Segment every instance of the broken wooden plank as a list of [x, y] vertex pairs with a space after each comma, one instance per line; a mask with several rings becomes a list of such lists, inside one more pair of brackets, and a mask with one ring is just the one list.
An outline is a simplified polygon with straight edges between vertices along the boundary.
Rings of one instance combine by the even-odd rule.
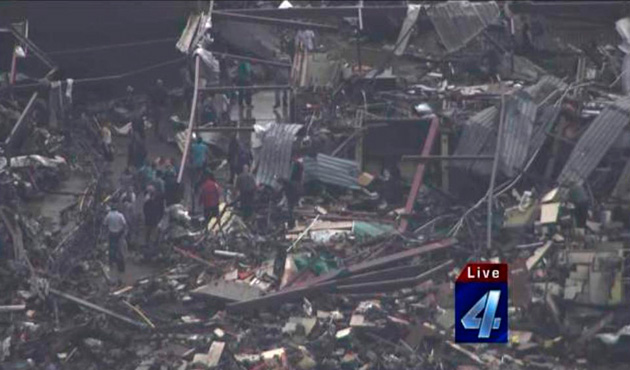
[[553, 242], [552, 241], [548, 241], [541, 247], [537, 249], [536, 250], [532, 256], [528, 258], [526, 263], [527, 269], [527, 270], [531, 271], [545, 255], [549, 250], [553, 244]]
[[416, 285], [431, 277], [433, 275], [450, 267], [455, 263], [452, 259], [439, 265], [412, 278], [407, 278], [391, 280], [373, 282], [339, 286], [333, 290], [338, 293], [357, 293], [380, 292], [394, 290]]
[[429, 244], [420, 247], [364, 262], [351, 266], [346, 269], [339, 269], [331, 271], [307, 282], [305, 286], [287, 289], [266, 295], [258, 298], [236, 302], [227, 305], [228, 311], [246, 311], [256, 309], [261, 309], [273, 304], [279, 304], [311, 294], [318, 292], [329, 292], [340, 282], [335, 280], [341, 276], [345, 276], [373, 271], [402, 261], [420, 255], [450, 247], [457, 243], [457, 239], [447, 239]]

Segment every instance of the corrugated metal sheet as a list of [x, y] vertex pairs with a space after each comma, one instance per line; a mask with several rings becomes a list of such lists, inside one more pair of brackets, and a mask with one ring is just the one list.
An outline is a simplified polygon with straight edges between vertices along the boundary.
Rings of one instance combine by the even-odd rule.
[[302, 125], [296, 124], [274, 124], [269, 129], [265, 135], [260, 155], [260, 161], [256, 177], [256, 182], [260, 185], [266, 185], [274, 187], [278, 185], [276, 180], [282, 178], [288, 178], [290, 171], [290, 162], [293, 142], [297, 133], [302, 127]]
[[[200, 135], [203, 141], [208, 144], [220, 150], [227, 155], [230, 140], [229, 136], [223, 133], [215, 132], [202, 132], [195, 135]], [[175, 140], [177, 144], [180, 151], [183, 152], [185, 145], [187, 133], [187, 129], [183, 131], [181, 131], [175, 135]]]
[[359, 188], [358, 177], [360, 173], [358, 163], [354, 161], [343, 159], [322, 154], [318, 154], [316, 158], [306, 157], [303, 160], [305, 181], [319, 180], [324, 183], [349, 188]]
[[[476, 155], [480, 154], [489, 139], [494, 137], [493, 133], [498, 119], [499, 112], [497, 108], [493, 106], [481, 111], [470, 117], [464, 126], [464, 131], [458, 142], [454, 155]], [[469, 170], [475, 163], [471, 161], [452, 161], [451, 167], [457, 168], [461, 170]]]
[[542, 147], [547, 137], [546, 131], [547, 133], [550, 127], [555, 123], [561, 110], [561, 106], [549, 105], [544, 105], [538, 108], [534, 130], [529, 144], [528, 153], [528, 158], [532, 156], [536, 151]]
[[629, 94], [630, 92], [630, 54], [628, 54], [624, 56], [622, 66], [622, 90], [625, 94]]
[[577, 143], [558, 178], [559, 185], [568, 185], [575, 181], [579, 184], [585, 181], [592, 172], [597, 166], [630, 121], [630, 98], [624, 97], [602, 111], [597, 118], [593, 121]]
[[334, 88], [340, 80], [341, 74], [341, 64], [339, 61], [329, 59], [328, 53], [308, 53], [306, 60], [306, 69], [303, 80], [301, 79], [299, 86], [302, 87], [319, 87]]
[[274, 52], [280, 49], [280, 43], [281, 35], [275, 27], [268, 25], [236, 22], [228, 20], [224, 20], [216, 19], [213, 25], [213, 30], [217, 31], [218, 35], [232, 47], [237, 50], [249, 52], [260, 58], [269, 59], [275, 59]]
[[465, 1], [452, 2], [442, 3], [432, 6], [428, 10], [428, 14], [442, 42], [448, 51], [452, 52], [457, 50], [464, 46], [498, 18], [500, 13], [500, 9], [496, 2], [472, 3]]
[[530, 141], [536, 116], [537, 106], [526, 92], [521, 91], [506, 97], [505, 106], [505, 122], [501, 140], [502, 140], [501, 151], [499, 157], [501, 170], [507, 177], [514, 177], [523, 166], [526, 160]]
[[[549, 103], [555, 102], [562, 94], [562, 92], [569, 87], [566, 83], [554, 76], [547, 75], [540, 78], [540, 80], [535, 84], [523, 89], [531, 96], [533, 101], [538, 105], [544, 102]], [[549, 96], [558, 90], [561, 91], [553, 96]]]
[[612, 193], [613, 197], [626, 200], [630, 200], [630, 161], [627, 161], [626, 165], [625, 165], [623, 170]]

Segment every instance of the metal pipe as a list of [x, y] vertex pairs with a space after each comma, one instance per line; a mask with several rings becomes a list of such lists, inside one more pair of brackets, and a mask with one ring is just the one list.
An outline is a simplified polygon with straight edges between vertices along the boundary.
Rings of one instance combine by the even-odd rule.
[[253, 86], [216, 86], [201, 88], [198, 90], [206, 92], [218, 93], [236, 91], [242, 90], [253, 91], [280, 90], [287, 90], [291, 88], [290, 85], [255, 85]]
[[432, 155], [425, 155], [427, 156], [419, 155], [406, 155], [401, 158], [404, 160], [418, 160], [422, 161], [427, 160], [493, 160], [495, 156], [481, 155], [470, 155], [454, 156]]
[[194, 128], [193, 131], [196, 132], [253, 132], [255, 128], [251, 127], [204, 127], [202, 128]]
[[14, 25], [9, 25], [10, 29], [12, 33], [21, 43], [26, 45], [30, 49], [37, 55], [40, 60], [50, 68], [56, 68], [55, 63], [36, 45], [29, 39], [18, 30]]
[[363, 120], [364, 124], [369, 124], [386, 123], [391, 124], [396, 123], [405, 124], [410, 123], [417, 124], [423, 122], [421, 121], [426, 121], [432, 117], [425, 118], [419, 117], [410, 117], [408, 118], [387, 118], [367, 119]]
[[488, 191], [487, 212], [487, 238], [486, 245], [487, 249], [490, 249], [492, 245], [492, 221], [493, 197], [496, 175], [498, 167], [498, 159], [502, 145], [502, 139], [505, 117], [505, 94], [502, 83], [500, 86], [501, 90], [501, 104], [500, 119], [497, 137], [497, 141], [495, 150], [493, 163], [490, 182]]
[[199, 95], [199, 79], [200, 61], [200, 57], [196, 55], [195, 62], [195, 73], [194, 92], [189, 121], [189, 125], [187, 135], [185, 146], [183, 153], [178, 176], [177, 183], [181, 183], [190, 148], [190, 144], [192, 137], [195, 116], [196, 116], [198, 93]]
[[[307, 7], [296, 7], [284, 9], [269, 8], [265, 9], [259, 8], [237, 9], [231, 9], [230, 13], [236, 14], [251, 15], [266, 16], [279, 19], [290, 18], [297, 18], [340, 17], [352, 17], [356, 16], [358, 6], [351, 6]], [[376, 15], [383, 16], [387, 15], [402, 16], [406, 15], [407, 5], [385, 5], [383, 6], [363, 6], [362, 11], [367, 16], [372, 16]]]
[[13, 149], [12, 141], [27, 119], [30, 112], [39, 94], [38, 92], [34, 92], [30, 99], [10, 133], [7, 137], [5, 141], [5, 155], [7, 159], [7, 166], [10, 167], [11, 165], [11, 156]]
[[289, 63], [287, 63], [269, 60], [254, 58], [240, 55], [218, 52], [212, 51], [213, 55], [218, 56], [222, 56], [229, 59], [249, 61], [253, 63], [263, 64], [280, 67], [286, 68], [290, 68], [293, 66]]
[[225, 20], [246, 23], [254, 23], [296, 28], [303, 28], [318, 29], [324, 31], [337, 31], [338, 27], [330, 25], [317, 23], [288, 20], [266, 17], [257, 16], [220, 11], [213, 11], [213, 16], [220, 20]]
[[[421, 162], [417, 166], [412, 185], [412, 187], [406, 201], [405, 210], [405, 214], [411, 214], [413, 210], [419, 189], [422, 185], [426, 164]], [[433, 147], [434, 142], [439, 130], [439, 120], [435, 115], [431, 121], [431, 125], [428, 133], [423, 145], [421, 156], [425, 156], [429, 155]], [[402, 233], [406, 231], [408, 224], [408, 219], [403, 217], [398, 230]]]
[[82, 299], [66, 293], [57, 290], [53, 288], [49, 288], [49, 292], [53, 294], [71, 301], [94, 310], [108, 315], [130, 324], [143, 328], [147, 327], [142, 323], [136, 321], [104, 308]]

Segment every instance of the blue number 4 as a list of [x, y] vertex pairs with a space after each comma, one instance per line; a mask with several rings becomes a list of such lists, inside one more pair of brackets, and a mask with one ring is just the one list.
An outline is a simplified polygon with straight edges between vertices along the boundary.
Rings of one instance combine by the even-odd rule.
[[[485, 293], [466, 314], [460, 321], [465, 329], [479, 329], [478, 338], [489, 338], [491, 330], [500, 328], [501, 318], [495, 318], [495, 316], [501, 292], [500, 290], [492, 290]], [[483, 311], [484, 313], [481, 319], [477, 317]]]

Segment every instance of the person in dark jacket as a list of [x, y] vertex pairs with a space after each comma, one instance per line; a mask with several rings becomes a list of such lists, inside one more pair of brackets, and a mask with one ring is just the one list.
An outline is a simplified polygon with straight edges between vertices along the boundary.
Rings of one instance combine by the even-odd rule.
[[228, 159], [230, 167], [230, 183], [233, 184], [237, 176], [241, 174], [244, 165], [251, 165], [252, 158], [250, 153], [243, 146], [239, 141], [235, 135], [230, 142], [228, 152]]
[[164, 213], [164, 199], [153, 186], [147, 186], [147, 194], [143, 209], [144, 212], [146, 237], [145, 235], [146, 244], [149, 245], [153, 240], [153, 236]]
[[146, 136], [145, 135], [145, 127], [144, 118], [141, 112], [136, 112], [133, 117], [132, 120], [132, 131], [131, 133], [133, 137], [138, 139], [140, 140], [144, 140]]
[[257, 187], [254, 176], [251, 173], [248, 165], [244, 165], [242, 169], [242, 173], [237, 177], [235, 182], [237, 194], [240, 204], [240, 209], [245, 219], [248, 219], [252, 215]]
[[287, 201], [288, 217], [287, 222], [287, 226], [289, 230], [295, 228], [294, 210], [295, 206], [299, 203], [300, 196], [300, 192], [299, 185], [296, 181], [285, 179], [281, 179], [280, 182], [282, 189]]
[[158, 79], [154, 88], [150, 93], [151, 109], [155, 131], [156, 136], [161, 139], [160, 128], [165, 123], [168, 113], [168, 106], [169, 102], [168, 91], [165, 87], [163, 81], [160, 79]]
[[139, 170], [144, 164], [147, 157], [147, 152], [146, 147], [144, 141], [132, 137], [128, 149], [128, 167], [134, 167]]
[[[253, 77], [251, 65], [248, 61], [241, 61], [238, 67], [237, 74], [237, 86], [243, 87], [247, 87], [252, 85]], [[252, 106], [252, 95], [251, 90], [240, 89], [239, 91], [238, 102], [240, 107], [243, 107], [244, 102], [251, 110]]]

